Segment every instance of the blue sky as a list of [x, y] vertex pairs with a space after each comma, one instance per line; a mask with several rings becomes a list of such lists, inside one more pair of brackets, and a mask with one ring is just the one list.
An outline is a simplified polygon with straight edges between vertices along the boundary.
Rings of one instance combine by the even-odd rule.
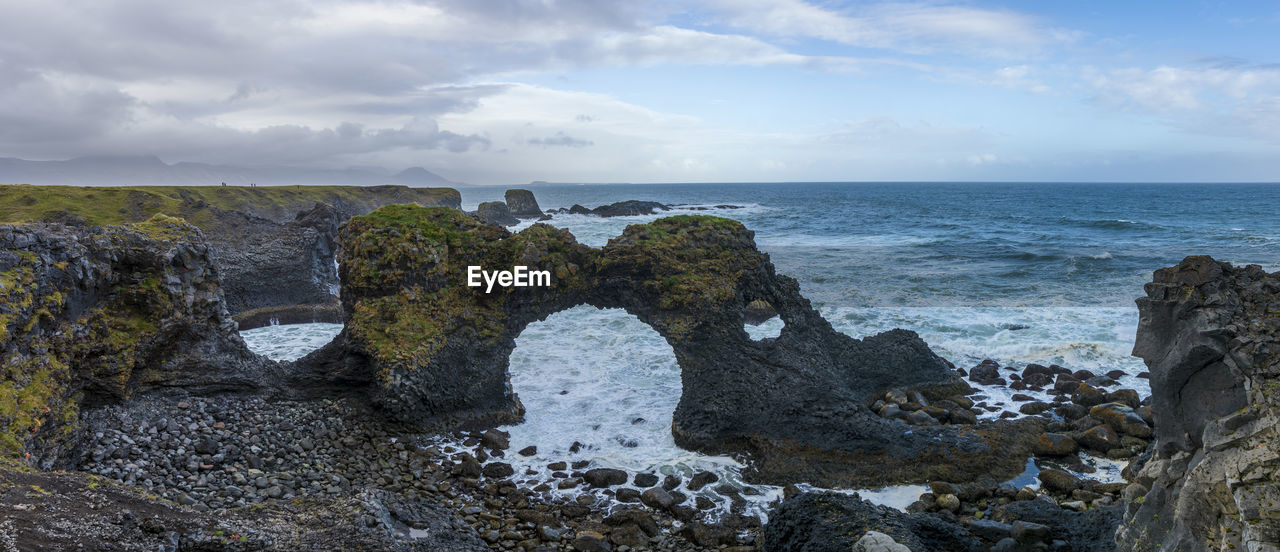
[[0, 1], [0, 156], [50, 160], [86, 155], [159, 155], [163, 160], [253, 165], [426, 167], [452, 179], [477, 184], [511, 184], [536, 180], [590, 182], [925, 180], [1138, 181], [1280, 181], [1280, 5], [1267, 2], [830, 2], [730, 0], [629, 2], [468, 0], [347, 2], [325, 1], [182, 3], [141, 0], [107, 0], [97, 3]]

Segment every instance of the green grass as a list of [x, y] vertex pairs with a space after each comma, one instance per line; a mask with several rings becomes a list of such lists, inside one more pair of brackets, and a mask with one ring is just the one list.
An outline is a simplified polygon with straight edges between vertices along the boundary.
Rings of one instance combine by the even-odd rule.
[[243, 211], [278, 220], [292, 218], [297, 212], [309, 209], [318, 201], [332, 205], [344, 202], [367, 203], [384, 194], [423, 204], [434, 204], [459, 197], [458, 191], [448, 188], [369, 187], [353, 186], [281, 186], [275, 187], [165, 186], [104, 187], [18, 185], [0, 185], [0, 222], [15, 223], [38, 222], [73, 216], [91, 225], [111, 225], [145, 221], [157, 213], [183, 218], [204, 229], [213, 219], [207, 215], [209, 208]]

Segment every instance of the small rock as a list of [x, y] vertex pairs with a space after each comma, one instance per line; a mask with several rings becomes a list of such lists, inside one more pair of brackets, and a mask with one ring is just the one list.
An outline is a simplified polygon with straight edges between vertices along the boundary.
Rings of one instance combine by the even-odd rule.
[[896, 542], [893, 538], [886, 534], [875, 531], [867, 531], [855, 544], [853, 548], [854, 552], [911, 552], [911, 550], [906, 546]]

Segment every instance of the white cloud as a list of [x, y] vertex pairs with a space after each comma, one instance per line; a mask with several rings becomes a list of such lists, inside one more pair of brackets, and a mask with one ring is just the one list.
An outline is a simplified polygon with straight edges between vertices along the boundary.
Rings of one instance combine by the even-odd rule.
[[731, 26], [776, 36], [818, 38], [852, 46], [884, 49], [919, 54], [958, 50], [977, 55], [1014, 58], [1036, 53], [1047, 44], [1068, 39], [1070, 33], [1044, 28], [1033, 18], [1013, 12], [952, 5], [901, 3], [883, 3], [856, 10], [835, 11], [797, 0], [719, 0], [712, 3], [724, 13], [724, 21]]

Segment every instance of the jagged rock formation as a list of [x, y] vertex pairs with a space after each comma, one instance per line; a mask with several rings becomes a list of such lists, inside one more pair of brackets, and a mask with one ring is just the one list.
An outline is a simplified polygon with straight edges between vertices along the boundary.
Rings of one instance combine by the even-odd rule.
[[337, 305], [337, 268], [335, 264], [336, 238], [338, 226], [347, 217], [329, 205], [317, 202], [310, 210], [298, 213], [296, 219], [280, 223], [235, 211], [219, 211], [212, 215], [219, 221], [205, 235], [213, 247], [212, 256], [220, 271], [229, 310], [237, 314], [275, 307], [302, 305]]
[[509, 210], [507, 204], [499, 201], [494, 201], [490, 202], [483, 202], [479, 204], [474, 214], [479, 219], [489, 224], [500, 226], [512, 226], [520, 223], [519, 219], [515, 218]]
[[591, 215], [605, 217], [647, 215], [670, 210], [670, 206], [658, 202], [635, 200], [626, 200], [593, 208], [589, 208], [576, 204], [566, 209], [562, 209], [548, 212], [559, 212], [573, 214]]
[[1268, 274], [1256, 265], [1239, 268], [1201, 256], [1186, 258], [1177, 266], [1156, 271], [1144, 297], [1136, 300], [1141, 314], [1134, 354], [1143, 358], [1150, 370], [1156, 438], [1153, 454], [1125, 492], [1127, 510], [1116, 540], [1121, 551], [1177, 550], [1190, 552], [1214, 550], [1280, 551], [1280, 543], [1280, 384], [1280, 274]]
[[275, 364], [247, 351], [227, 310], [209, 248], [199, 230], [179, 220], [159, 214], [146, 222], [120, 227], [75, 228], [53, 225], [0, 226], [0, 350], [5, 377], [0, 383], [0, 456], [30, 455], [48, 468], [74, 441], [78, 407], [124, 400], [137, 392], [175, 389], [194, 394], [254, 389], [279, 376]]
[[337, 276], [334, 255], [337, 227], [349, 217], [367, 213], [385, 204], [406, 203], [460, 207], [460, 195], [454, 189], [395, 186], [281, 186], [277, 187], [153, 186], [126, 188], [10, 185], [0, 187], [0, 222], [59, 222], [76, 225], [108, 225], [143, 221], [156, 213], [179, 217], [201, 229], [212, 248], [211, 256], [220, 269], [227, 305], [233, 314], [257, 309], [301, 305], [336, 305]]
[[504, 193], [505, 202], [512, 216], [523, 218], [538, 218], [544, 215], [532, 192], [524, 189], [509, 189]]
[[[682, 369], [683, 392], [674, 416], [672, 432], [680, 446], [715, 453], [751, 453], [756, 479], [777, 482], [804, 481], [852, 486], [927, 479], [964, 480], [977, 473], [1014, 474], [1021, 472], [1032, 439], [1039, 434], [1038, 421], [971, 426], [914, 428], [876, 416], [868, 407], [876, 393], [892, 388], [916, 388], [928, 396], [950, 396], [969, 388], [913, 331], [895, 330], [858, 341], [837, 332], [801, 297], [796, 280], [775, 274], [767, 255], [756, 249], [752, 233], [736, 221], [704, 216], [679, 216], [631, 226], [601, 250], [578, 244], [569, 232], [539, 224], [514, 234], [449, 209], [392, 205], [350, 220], [339, 235], [345, 330], [332, 344], [298, 362], [314, 372], [302, 385], [329, 383], [348, 390], [363, 386], [382, 410], [402, 422], [436, 424], [515, 422], [524, 412], [507, 379], [508, 360], [517, 336], [530, 323], [579, 304], [624, 309], [656, 329], [671, 346]], [[467, 270], [472, 264], [492, 272], [522, 266], [551, 275], [550, 287], [469, 287]], [[743, 307], [759, 298], [772, 305], [786, 325], [778, 338], [754, 341], [743, 330]]]

